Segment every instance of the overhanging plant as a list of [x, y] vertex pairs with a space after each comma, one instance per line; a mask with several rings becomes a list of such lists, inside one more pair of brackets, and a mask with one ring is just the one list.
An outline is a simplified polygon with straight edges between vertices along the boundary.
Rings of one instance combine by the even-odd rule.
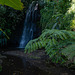
[[[36, 39], [29, 41], [30, 42], [26, 45], [25, 49], [25, 53], [29, 53], [41, 48], [44, 48], [46, 53], [48, 54], [46, 55], [50, 55], [49, 56], [52, 60], [53, 62], [57, 63], [61, 63], [61, 64], [66, 62], [68, 60], [67, 55], [69, 54], [66, 54], [67, 52], [70, 53], [68, 51], [66, 52], [65, 48], [67, 48], [67, 47], [72, 45], [75, 44], [75, 32], [71, 31], [63, 30], [59, 30], [53, 29], [51, 30], [48, 29], [44, 30], [40, 36], [41, 37], [39, 37]], [[71, 51], [74, 49], [70, 50], [70, 52], [71, 56], [73, 52], [74, 55], [69, 57], [73, 58], [75, 55], [75, 51]], [[65, 51], [66, 53], [64, 53]], [[74, 61], [73, 63], [75, 63]]]
[[17, 10], [22, 10], [23, 8], [23, 3], [21, 3], [21, 0], [0, 0], [0, 4], [2, 5], [6, 5], [11, 7]]

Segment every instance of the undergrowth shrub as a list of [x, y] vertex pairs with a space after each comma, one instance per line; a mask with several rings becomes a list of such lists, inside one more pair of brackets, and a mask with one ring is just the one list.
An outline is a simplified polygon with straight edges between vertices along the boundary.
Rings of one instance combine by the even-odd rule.
[[[27, 10], [28, 9], [29, 5], [33, 0], [21, 0], [24, 5], [24, 9], [22, 11], [16, 10], [14, 9], [5, 5], [4, 6], [0, 5], [0, 28], [10, 37], [10, 39], [13, 38], [14, 36], [11, 36], [14, 35], [14, 33], [16, 33], [16, 31], [18, 29], [19, 26], [22, 26], [24, 24], [24, 20], [25, 20], [25, 14], [26, 14]], [[5, 36], [4, 34], [2, 34], [2, 32], [0, 32], [0, 39], [2, 39], [3, 40], [2, 35]], [[35, 0], [36, 1], [36, 0]], [[15, 36], [16, 36], [16, 35]]]
[[75, 18], [75, 6], [74, 8], [75, 4], [75, 1], [73, 0], [60, 0], [56, 1], [58, 0], [54, 0], [52, 1], [48, 0], [44, 7], [45, 8], [42, 8], [40, 12], [41, 12], [41, 21], [40, 21], [42, 28], [42, 30], [47, 29], [59, 29], [63, 30], [64, 29], [69, 30], [73, 30], [74, 28], [73, 29], [74, 25], [72, 24], [72, 20], [74, 20]]
[[[72, 46], [70, 45], [75, 44], [75, 32], [71, 31], [61, 30], [51, 29], [53, 30], [45, 29], [40, 36], [41, 37], [39, 37], [36, 39], [29, 41], [30, 42], [26, 45], [25, 49], [25, 53], [29, 53], [41, 48], [44, 48], [46, 53], [47, 53], [48, 56], [49, 54], [50, 60], [51, 58], [53, 62], [57, 63], [61, 63], [61, 64], [66, 62], [68, 59], [66, 56], [67, 55], [69, 54], [65, 54], [66, 52], [66, 50], [64, 54], [65, 47], [66, 49], [69, 45]], [[71, 53], [73, 49], [69, 51], [71, 52], [69, 53]], [[73, 58], [75, 55], [71, 56]], [[75, 54], [75, 51], [73, 51], [74, 52]], [[65, 59], [64, 57], [65, 56]]]

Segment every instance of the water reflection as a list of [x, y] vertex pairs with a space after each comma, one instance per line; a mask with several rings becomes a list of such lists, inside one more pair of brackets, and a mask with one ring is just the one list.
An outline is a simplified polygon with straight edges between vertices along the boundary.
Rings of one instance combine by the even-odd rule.
[[23, 58], [12, 56], [7, 55], [7, 58], [5, 59], [3, 59], [3, 65], [2, 63], [3, 68], [1, 73], [0, 74], [1, 75], [50, 75], [48, 73], [43, 71], [36, 67], [32, 65], [30, 65], [30, 63], [26, 61], [25, 62], [25, 58]]

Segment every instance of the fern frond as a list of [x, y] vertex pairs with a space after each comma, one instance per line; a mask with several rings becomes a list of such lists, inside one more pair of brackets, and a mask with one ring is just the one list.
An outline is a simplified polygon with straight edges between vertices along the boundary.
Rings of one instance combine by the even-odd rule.
[[[71, 31], [61, 30], [51, 29], [53, 30], [45, 29], [40, 36], [41, 37], [39, 37], [36, 39], [32, 40], [26, 45], [25, 49], [25, 53], [28, 52], [29, 53], [41, 48], [44, 48], [46, 53], [49, 55], [53, 62], [54, 60], [57, 64], [57, 62], [63, 62], [61, 63], [65, 62], [65, 60], [62, 56], [62, 54], [65, 54], [65, 57], [67, 53], [67, 55], [69, 54], [67, 52], [69, 51], [66, 51], [66, 54], [64, 49], [69, 45], [73, 45], [71, 44], [75, 43], [75, 32]], [[74, 54], [73, 57], [71, 54], [70, 58], [72, 56], [73, 58]], [[61, 52], [63, 49], [63, 53]], [[73, 53], [72, 50], [71, 52]], [[70, 51], [69, 52], [70, 54]]]
[[73, 45], [69, 45], [61, 51], [63, 52], [62, 53], [66, 56], [67, 56], [69, 60], [71, 60], [74, 64], [75, 62], [74, 63], [75, 59], [72, 58], [75, 58], [75, 44], [71, 44]]

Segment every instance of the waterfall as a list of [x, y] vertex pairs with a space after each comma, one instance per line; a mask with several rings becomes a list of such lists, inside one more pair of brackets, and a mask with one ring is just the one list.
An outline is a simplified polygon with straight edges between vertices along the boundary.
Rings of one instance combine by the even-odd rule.
[[36, 32], [36, 24], [38, 20], [40, 17], [38, 6], [38, 2], [33, 1], [30, 5], [28, 10], [27, 11], [25, 20], [24, 25], [24, 27], [21, 39], [20, 43], [19, 48], [24, 48], [29, 41], [33, 39], [34, 35], [34, 32]]

